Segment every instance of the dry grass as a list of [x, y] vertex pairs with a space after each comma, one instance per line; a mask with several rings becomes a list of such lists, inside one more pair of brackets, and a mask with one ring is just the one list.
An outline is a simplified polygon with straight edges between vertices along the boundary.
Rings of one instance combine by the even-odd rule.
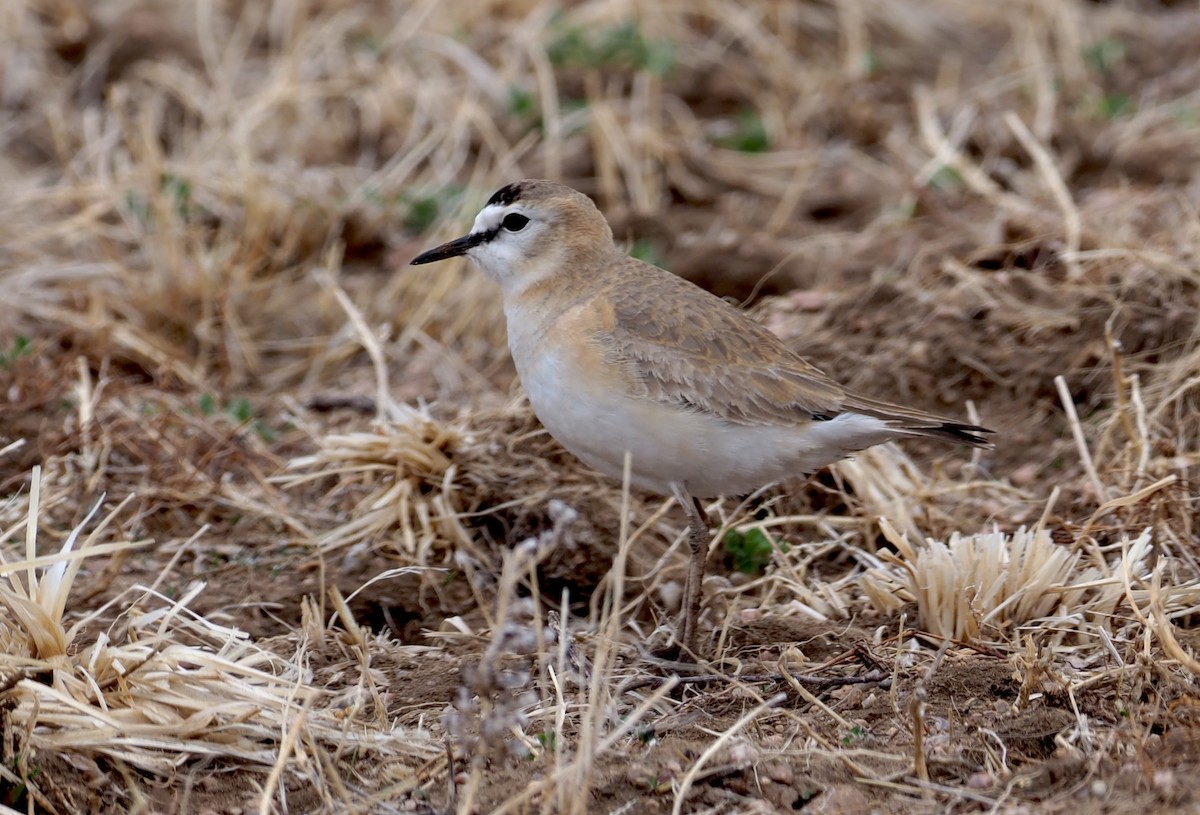
[[[45, 812], [1076, 812], [1173, 812], [1196, 806], [1199, 587], [1200, 347], [1200, 12], [1165, 3], [782, 2], [581, 0], [563, 11], [547, 1], [381, 3], [0, 1], [0, 659], [0, 809]], [[465, 265], [411, 270], [408, 258], [462, 228], [493, 188], [522, 176], [553, 176], [593, 193], [630, 249], [741, 302], [826, 370], [871, 395], [973, 417], [999, 431], [994, 452], [880, 447], [811, 480], [710, 507], [723, 524], [705, 588], [713, 651], [699, 667], [665, 661], [685, 563], [684, 515], [664, 499], [629, 492], [581, 467], [541, 431], [515, 385], [495, 289]]]

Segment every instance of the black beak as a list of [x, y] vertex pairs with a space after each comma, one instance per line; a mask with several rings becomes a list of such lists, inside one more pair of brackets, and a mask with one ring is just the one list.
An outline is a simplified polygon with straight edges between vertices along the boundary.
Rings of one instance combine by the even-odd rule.
[[450, 241], [425, 252], [419, 255], [410, 262], [411, 265], [419, 265], [438, 261], [466, 254], [471, 249], [483, 242], [487, 236], [483, 233], [474, 233]]

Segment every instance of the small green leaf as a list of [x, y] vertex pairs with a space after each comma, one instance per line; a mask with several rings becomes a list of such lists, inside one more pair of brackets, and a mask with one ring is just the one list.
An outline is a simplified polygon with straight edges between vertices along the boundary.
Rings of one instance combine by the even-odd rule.
[[189, 180], [173, 173], [168, 172], [160, 175], [160, 189], [172, 197], [175, 211], [180, 218], [186, 220], [204, 212], [204, 208], [194, 204], [193, 197], [193, 185]]
[[147, 199], [142, 195], [133, 191], [131, 191], [125, 194], [125, 203], [127, 208], [135, 219], [143, 224], [148, 223], [151, 219], [151, 215]]
[[508, 111], [510, 115], [523, 119], [529, 119], [536, 115], [537, 111], [536, 97], [531, 91], [519, 86], [510, 86], [508, 94]]
[[18, 335], [13, 340], [8, 350], [0, 352], [0, 367], [7, 369], [11, 369], [14, 364], [21, 358], [28, 356], [32, 353], [31, 343], [29, 339], [26, 335]]
[[236, 399], [228, 405], [227, 411], [231, 417], [235, 419], [238, 423], [245, 423], [254, 418], [255, 412], [249, 399], [243, 396]]
[[934, 174], [930, 179], [928, 183], [930, 187], [936, 190], [943, 191], [962, 188], [964, 184], [962, 177], [956, 170], [949, 166], [943, 165]]
[[401, 194], [394, 200], [405, 208], [404, 225], [406, 230], [413, 233], [423, 233], [428, 231], [445, 212], [456, 209], [463, 195], [463, 187], [452, 185], [433, 192], [406, 192]]
[[673, 43], [664, 40], [648, 41], [642, 62], [643, 66], [648, 72], [664, 77], [673, 71], [677, 60], [675, 47]]
[[416, 233], [423, 233], [431, 228], [441, 213], [441, 204], [437, 198], [431, 197], [419, 197], [408, 202], [408, 210], [404, 219], [405, 230]]
[[277, 440], [278, 436], [278, 432], [263, 420], [255, 420], [252, 426], [255, 433], [265, 442], [271, 443]]
[[1101, 117], [1108, 119], [1115, 119], [1131, 113], [1134, 107], [1132, 99], [1126, 94], [1116, 93], [1110, 93], [1102, 96], [1097, 103], [1097, 111]]
[[734, 133], [719, 139], [717, 143], [721, 146], [742, 152], [755, 153], [762, 153], [770, 149], [770, 138], [761, 115], [757, 111], [749, 110], [744, 110], [738, 113]]
[[630, 248], [628, 254], [632, 257], [665, 269], [667, 268], [664, 260], [650, 240], [642, 239], [638, 239]]
[[362, 198], [369, 203], [376, 205], [386, 205], [387, 203], [384, 198], [382, 191], [377, 185], [372, 184], [363, 187], [360, 194]]
[[854, 725], [846, 736], [842, 738], [841, 742], [843, 746], [849, 746], [864, 739], [867, 735], [865, 729], [859, 725]]
[[189, 181], [173, 173], [163, 173], [160, 177], [160, 188], [174, 197], [177, 209], [185, 211], [190, 201], [192, 194], [192, 186]]
[[371, 54], [377, 56], [383, 52], [384, 39], [377, 35], [370, 34], [359, 37], [355, 43], [360, 49]]
[[647, 39], [636, 21], [627, 21], [610, 27], [593, 29], [576, 26], [559, 26], [547, 48], [547, 53], [553, 65], [560, 67], [606, 68], [604, 69], [643, 71], [662, 76], [670, 73], [676, 65], [676, 49], [671, 41]]
[[746, 574], [757, 575], [770, 563], [773, 552], [776, 548], [787, 552], [786, 545], [778, 544], [765, 532], [759, 528], [753, 528], [744, 532], [736, 529], [729, 529], [723, 540], [723, 546], [731, 559], [735, 570]]
[[1083, 54], [1085, 60], [1096, 72], [1106, 75], [1112, 73], [1115, 68], [1123, 62], [1126, 56], [1128, 49], [1124, 42], [1113, 38], [1106, 38], [1095, 43], [1084, 49]]

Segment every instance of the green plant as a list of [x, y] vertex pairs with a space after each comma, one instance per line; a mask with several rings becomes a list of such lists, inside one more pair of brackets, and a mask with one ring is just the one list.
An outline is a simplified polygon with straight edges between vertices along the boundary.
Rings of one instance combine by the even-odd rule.
[[249, 399], [243, 396], [237, 398], [230, 403], [227, 409], [228, 414], [239, 423], [246, 423], [253, 419], [255, 415], [254, 409]]
[[191, 201], [193, 192], [191, 182], [173, 173], [167, 173], [160, 175], [160, 188], [174, 199], [176, 212], [185, 219], [192, 211]]
[[648, 39], [636, 21], [628, 21], [609, 27], [594, 30], [578, 26], [560, 26], [547, 47], [547, 53], [553, 65], [560, 67], [611, 68], [650, 72], [661, 76], [672, 72], [676, 62], [675, 46], [671, 41]]
[[854, 725], [846, 735], [842, 738], [841, 743], [843, 747], [848, 747], [855, 743], [860, 742], [866, 738], [867, 732], [861, 725]]
[[211, 418], [222, 412], [239, 425], [248, 425], [263, 441], [272, 442], [277, 439], [279, 430], [290, 429], [290, 424], [286, 424], [279, 428], [273, 427], [260, 417], [249, 398], [244, 396], [235, 398], [226, 404], [222, 410], [217, 397], [210, 393], [204, 393], [199, 396], [197, 406], [201, 416]]
[[665, 269], [667, 268], [665, 261], [655, 247], [653, 243], [646, 239], [638, 239], [630, 248], [628, 254], [632, 257]]
[[866, 71], [869, 76], [876, 76], [882, 71], [883, 65], [880, 55], [874, 51], [868, 51], [863, 57], [863, 61]]
[[194, 220], [207, 214], [209, 210], [195, 202], [193, 185], [190, 180], [171, 172], [163, 172], [159, 178], [159, 190], [170, 198], [177, 216], [184, 221]]
[[1097, 72], [1101, 74], [1109, 74], [1125, 60], [1128, 48], [1123, 41], [1111, 38], [1107, 38], [1098, 41], [1087, 47], [1083, 51], [1084, 60]]
[[929, 179], [928, 185], [935, 190], [944, 191], [963, 187], [964, 183], [963, 179], [959, 172], [953, 168], [947, 165], [943, 165]]
[[767, 152], [770, 148], [770, 138], [765, 124], [760, 114], [753, 110], [743, 110], [737, 114], [735, 129], [731, 134], [718, 139], [718, 145], [741, 152], [756, 153]]
[[405, 209], [404, 226], [407, 231], [414, 233], [423, 233], [428, 231], [445, 212], [457, 209], [463, 194], [463, 188], [452, 185], [431, 193], [403, 193], [397, 196], [396, 203]]
[[10, 370], [17, 361], [22, 358], [30, 355], [32, 351], [30, 340], [26, 335], [18, 335], [13, 340], [7, 351], [0, 351], [0, 367]]
[[509, 87], [508, 96], [508, 112], [510, 116], [523, 119], [532, 118], [537, 114], [536, 97], [531, 91], [523, 87], [514, 85]]
[[1134, 105], [1130, 95], [1119, 93], [1108, 93], [1101, 96], [1096, 102], [1096, 111], [1102, 118], [1115, 119], [1132, 113]]
[[404, 218], [404, 226], [409, 232], [420, 233], [428, 231], [438, 219], [442, 212], [442, 203], [438, 198], [431, 196], [422, 196], [407, 200], [407, 211]]
[[753, 528], [744, 532], [737, 529], [731, 529], [726, 532], [722, 542], [726, 552], [731, 559], [735, 570], [752, 575], [760, 574], [770, 562], [773, 551], [777, 548], [783, 552], [789, 551], [786, 544], [775, 540], [760, 528]]

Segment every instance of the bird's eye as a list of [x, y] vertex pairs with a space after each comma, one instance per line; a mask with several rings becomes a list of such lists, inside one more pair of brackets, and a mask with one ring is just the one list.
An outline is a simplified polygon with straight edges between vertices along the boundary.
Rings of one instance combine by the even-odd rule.
[[514, 232], [521, 231], [531, 220], [527, 217], [518, 213], [510, 213], [503, 218], [502, 225], [507, 231]]

